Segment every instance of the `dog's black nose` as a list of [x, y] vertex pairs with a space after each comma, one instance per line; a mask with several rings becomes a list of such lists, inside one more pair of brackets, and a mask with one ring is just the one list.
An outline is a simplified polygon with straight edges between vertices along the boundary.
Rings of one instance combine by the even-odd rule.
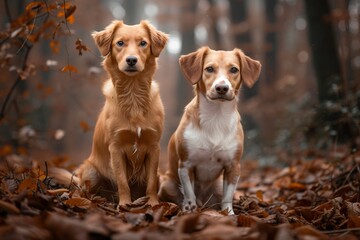
[[227, 93], [229, 89], [229, 86], [226, 84], [216, 84], [215, 87], [216, 92], [219, 94], [223, 95]]
[[128, 65], [132, 67], [132, 66], [136, 65], [137, 61], [137, 58], [134, 56], [130, 56], [126, 58], [126, 61]]

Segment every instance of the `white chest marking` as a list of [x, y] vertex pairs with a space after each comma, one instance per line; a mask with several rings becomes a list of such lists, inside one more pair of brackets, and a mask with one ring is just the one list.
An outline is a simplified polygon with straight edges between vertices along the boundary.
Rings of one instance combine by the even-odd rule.
[[139, 139], [141, 135], [141, 128], [139, 127], [137, 127], [137, 133]]
[[196, 166], [197, 179], [199, 176], [201, 181], [211, 181], [218, 177], [224, 167], [232, 162], [238, 148], [237, 132], [238, 121], [240, 121], [239, 116], [234, 106], [234, 102], [210, 102], [202, 96], [200, 98], [200, 128], [197, 126], [191, 123], [185, 128], [184, 134], [184, 138], [187, 148], [189, 154], [189, 158], [187, 162], [188, 167]]
[[[137, 140], [136, 140], [133, 146], [133, 156], [136, 152], [137, 154], [138, 149], [138, 145]], [[139, 127], [137, 127], [137, 135], [139, 139], [141, 136], [141, 128]]]

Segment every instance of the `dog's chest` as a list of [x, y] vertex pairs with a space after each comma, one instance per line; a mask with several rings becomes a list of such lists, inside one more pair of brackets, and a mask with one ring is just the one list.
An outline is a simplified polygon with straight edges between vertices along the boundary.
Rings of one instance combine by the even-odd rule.
[[195, 167], [196, 175], [197, 180], [206, 182], [207, 181], [212, 181], [220, 175], [225, 166], [230, 165], [234, 159], [234, 158], [239, 146], [237, 135], [238, 134], [236, 121], [239, 119], [234, 115], [230, 115], [229, 118], [212, 119], [200, 128], [191, 123], [185, 128], [184, 135], [184, 140], [186, 144], [186, 148], [188, 153], [188, 157], [187, 162], [191, 167]]
[[154, 130], [150, 129], [145, 129], [137, 128], [137, 130], [135, 131], [128, 129], [124, 129], [116, 131], [119, 145], [125, 152], [128, 158], [136, 160], [143, 159], [146, 153], [153, 144], [157, 142], [158, 137], [158, 133]]

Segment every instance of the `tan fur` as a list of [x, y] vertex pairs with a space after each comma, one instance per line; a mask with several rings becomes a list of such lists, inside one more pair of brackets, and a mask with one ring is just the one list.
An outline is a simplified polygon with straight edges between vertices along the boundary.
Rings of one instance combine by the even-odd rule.
[[[260, 63], [248, 57], [238, 48], [231, 51], [215, 51], [204, 46], [195, 52], [182, 56], [179, 60], [180, 66], [186, 78], [195, 87], [195, 97], [187, 106], [177, 129], [169, 141], [168, 150], [169, 168], [161, 184], [159, 195], [161, 200], [174, 202], [182, 205], [184, 211], [192, 211], [209, 199], [213, 196], [212, 203], [222, 203], [222, 209], [228, 208], [233, 214], [232, 205], [225, 201], [218, 190], [220, 173], [223, 173], [224, 187], [223, 192], [228, 195], [234, 191], [226, 192], [231, 183], [233, 189], [236, 185], [240, 174], [240, 161], [243, 151], [244, 134], [240, 121], [240, 116], [237, 109], [237, 96], [242, 82], [251, 87], [258, 78], [261, 67]], [[225, 82], [232, 86], [226, 95], [219, 98], [214, 86], [218, 83]], [[232, 136], [228, 142], [222, 142], [221, 136], [217, 137], [215, 129], [220, 126], [225, 132], [223, 137]], [[233, 117], [233, 129], [227, 129], [225, 124], [221, 125], [221, 121], [228, 121], [228, 116]], [[228, 152], [223, 150], [222, 156], [217, 154], [219, 150], [227, 147], [235, 141], [236, 147], [229, 148]], [[196, 204], [191, 197], [194, 190], [196, 198]], [[207, 72], [207, 67], [213, 67], [214, 72]], [[230, 72], [233, 67], [238, 70], [234, 73]], [[181, 174], [180, 176], [180, 169], [187, 169]], [[212, 116], [212, 111], [220, 116]], [[192, 139], [192, 146], [187, 142]], [[230, 158], [226, 155], [231, 151]], [[187, 177], [191, 182], [185, 181]], [[220, 114], [228, 114], [224, 117]], [[219, 170], [209, 170], [213, 168]], [[185, 182], [186, 186], [181, 184]]]
[[[99, 116], [95, 127], [91, 154], [78, 169], [76, 173], [80, 180], [80, 184], [89, 186], [94, 192], [100, 180], [105, 177], [117, 186], [119, 197], [119, 205], [124, 205], [129, 203], [137, 197], [147, 195], [149, 199], [148, 204], [153, 205], [158, 203], [157, 191], [158, 185], [158, 179], [157, 172], [160, 149], [159, 142], [163, 131], [164, 113], [163, 105], [160, 97], [158, 85], [152, 81], [157, 65], [156, 59], [167, 42], [167, 35], [157, 30], [147, 22], [143, 21], [137, 25], [126, 25], [121, 21], [113, 21], [105, 30], [91, 34], [104, 58], [103, 65], [111, 78], [103, 84], [103, 93], [106, 99], [105, 104]], [[127, 62], [128, 56], [137, 57], [137, 64], [131, 68]], [[146, 46], [141, 46], [141, 41], [146, 41]], [[123, 46], [118, 45], [119, 40], [123, 42]]]

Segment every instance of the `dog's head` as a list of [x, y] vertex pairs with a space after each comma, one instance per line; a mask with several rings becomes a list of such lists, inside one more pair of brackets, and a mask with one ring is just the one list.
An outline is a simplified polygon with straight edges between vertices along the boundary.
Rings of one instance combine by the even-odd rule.
[[149, 58], [155, 58], [159, 56], [169, 37], [164, 33], [155, 29], [148, 21], [142, 21], [137, 25], [127, 25], [120, 21], [115, 20], [102, 31], [93, 33], [92, 35], [102, 55], [108, 57], [112, 57], [116, 62], [120, 71], [129, 76], [133, 76], [143, 71], [145, 67], [145, 64]]
[[260, 62], [254, 60], [244, 54], [241, 50], [236, 48], [231, 51], [215, 51], [207, 47], [203, 47], [194, 52], [187, 55], [181, 56], [179, 60], [180, 66], [187, 80], [192, 84], [197, 86], [197, 90], [204, 94], [208, 100], [215, 101], [217, 100], [222, 101], [232, 100], [237, 96], [241, 83], [244, 82], [248, 87], [252, 87], [259, 75], [261, 70], [261, 66]]

